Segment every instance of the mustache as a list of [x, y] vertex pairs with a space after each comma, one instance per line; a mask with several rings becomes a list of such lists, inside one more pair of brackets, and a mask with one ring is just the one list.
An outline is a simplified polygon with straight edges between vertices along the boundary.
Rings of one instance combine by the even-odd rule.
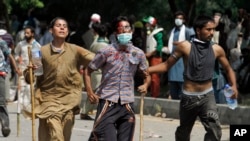
[[31, 39], [33, 37], [28, 37], [26, 36], [23, 38], [27, 39]]

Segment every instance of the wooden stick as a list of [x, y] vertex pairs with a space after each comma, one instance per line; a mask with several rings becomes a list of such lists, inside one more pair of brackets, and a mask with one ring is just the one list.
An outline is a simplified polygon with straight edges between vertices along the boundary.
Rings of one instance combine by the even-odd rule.
[[144, 100], [144, 94], [141, 94], [140, 105], [140, 141], [143, 141], [143, 134], [144, 130], [143, 132], [144, 128], [143, 114]]
[[20, 97], [21, 85], [21, 81], [20, 76], [18, 76], [17, 91], [17, 137], [19, 137], [20, 133], [20, 116], [21, 108], [20, 105], [21, 107], [20, 102]]
[[[35, 99], [34, 92], [33, 79], [34, 81], [33, 76], [33, 69], [30, 67], [29, 68], [30, 84], [30, 91], [32, 99], [31, 98], [32, 110], [31, 108], [32, 112], [32, 141], [34, 141], [36, 140], [35, 137], [36, 139], [35, 134], [35, 118], [34, 107], [34, 103]], [[33, 66], [32, 65], [32, 57], [31, 52], [31, 48], [29, 45], [28, 50], [29, 62], [29, 66]]]

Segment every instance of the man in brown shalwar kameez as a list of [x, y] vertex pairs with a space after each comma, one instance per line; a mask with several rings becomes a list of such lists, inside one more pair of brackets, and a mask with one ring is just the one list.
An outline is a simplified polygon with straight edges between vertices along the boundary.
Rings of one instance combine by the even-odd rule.
[[[79, 112], [79, 104], [81, 100], [82, 84], [82, 80], [81, 76], [79, 72], [80, 65], [87, 66], [90, 61], [95, 55], [83, 48], [73, 44], [66, 43], [65, 40], [69, 32], [67, 23], [65, 19], [61, 18], [56, 18], [51, 21], [50, 30], [54, 38], [54, 39], [51, 43], [41, 47], [42, 60], [43, 66], [43, 75], [36, 77], [35, 98], [35, 107], [34, 111], [37, 118], [39, 118], [39, 124], [38, 135], [39, 141], [70, 141], [72, 130], [74, 123], [75, 117], [74, 115]], [[24, 71], [27, 80], [29, 75], [28, 71]], [[36, 66], [32, 66], [33, 68]]]

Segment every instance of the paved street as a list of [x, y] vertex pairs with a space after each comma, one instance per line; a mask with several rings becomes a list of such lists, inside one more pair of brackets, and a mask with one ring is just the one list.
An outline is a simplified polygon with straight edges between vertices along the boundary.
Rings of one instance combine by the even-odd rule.
[[[174, 141], [174, 133], [179, 121], [175, 119], [164, 118], [154, 117], [146, 115], [145, 117], [144, 115], [144, 141]], [[9, 137], [5, 138], [0, 134], [0, 140], [3, 141], [32, 141], [32, 124], [31, 120], [29, 120], [25, 119], [21, 114], [20, 118], [21, 122], [20, 124], [21, 126], [20, 135], [21, 136], [17, 137], [16, 121], [17, 117], [16, 115], [17, 107], [15, 103], [12, 103], [8, 105], [8, 109], [10, 114], [11, 133]], [[80, 120], [78, 115], [77, 114], [75, 124], [72, 135], [71, 141], [87, 141], [89, 135], [93, 124], [93, 121]], [[201, 122], [196, 122], [191, 135], [191, 141], [202, 141], [205, 132], [203, 126], [199, 123]], [[222, 140], [220, 141], [229, 141], [229, 126], [223, 125], [223, 131]], [[139, 115], [137, 115], [136, 126], [135, 137], [135, 141], [139, 141], [140, 126], [140, 122]], [[36, 120], [36, 127], [37, 127], [38, 123]], [[37, 132], [37, 128], [34, 129], [36, 129]]]

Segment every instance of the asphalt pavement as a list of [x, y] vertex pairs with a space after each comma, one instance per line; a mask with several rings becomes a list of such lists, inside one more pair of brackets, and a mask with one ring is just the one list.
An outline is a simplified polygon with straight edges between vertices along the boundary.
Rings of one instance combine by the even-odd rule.
[[[144, 115], [143, 120], [144, 125], [143, 132], [144, 136], [143, 137], [144, 141], [174, 141], [175, 131], [179, 123], [178, 119], [156, 117], [148, 115]], [[20, 119], [20, 133], [17, 138], [17, 113], [16, 115], [17, 108], [17, 104], [13, 103], [8, 104], [8, 108], [10, 119], [10, 124], [11, 132], [9, 136], [5, 138], [0, 133], [0, 141], [32, 141], [32, 121], [28, 119], [25, 119], [21, 114]], [[71, 136], [71, 141], [87, 141], [93, 125], [93, 121], [81, 120], [80, 119], [79, 115], [77, 115], [75, 121], [75, 125], [73, 129], [72, 138]], [[194, 126], [191, 135], [191, 141], [202, 141], [204, 137], [205, 131], [201, 123], [197, 121]], [[140, 129], [140, 116], [136, 114], [136, 128], [134, 137], [134, 141], [139, 141]], [[229, 125], [222, 125], [222, 137], [221, 141], [229, 141]], [[38, 122], [36, 119], [35, 126], [35, 132], [37, 133]], [[35, 140], [38, 141], [36, 133], [35, 135]]]

